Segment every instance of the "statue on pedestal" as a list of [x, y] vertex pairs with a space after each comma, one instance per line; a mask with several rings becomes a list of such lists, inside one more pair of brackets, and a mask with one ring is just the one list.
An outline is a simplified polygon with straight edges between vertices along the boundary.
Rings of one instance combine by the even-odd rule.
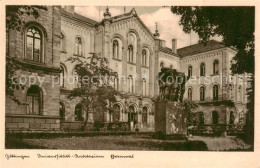
[[184, 73], [179, 72], [175, 69], [170, 68], [162, 67], [158, 75], [159, 91], [159, 95], [155, 103], [155, 132], [166, 136], [167, 137], [177, 137], [175, 136], [185, 137], [187, 132], [186, 121], [186, 115], [183, 104], [183, 96], [185, 92], [185, 84], [190, 77], [186, 77]]
[[188, 78], [189, 77], [186, 77], [184, 73], [180, 72], [176, 72], [178, 71], [175, 69], [164, 67], [162, 68], [161, 69], [161, 73], [160, 71], [158, 75], [159, 91], [159, 100], [166, 100], [174, 102], [181, 102], [183, 101], [183, 97], [185, 90], [185, 83], [187, 82]]

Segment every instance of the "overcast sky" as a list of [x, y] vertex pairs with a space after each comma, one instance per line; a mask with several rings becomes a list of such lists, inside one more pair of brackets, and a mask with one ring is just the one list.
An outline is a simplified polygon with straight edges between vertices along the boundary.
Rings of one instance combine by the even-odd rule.
[[[148, 28], [154, 33], [155, 29], [155, 24], [157, 21], [160, 35], [160, 39], [162, 39], [166, 41], [166, 46], [171, 48], [171, 42], [173, 38], [177, 38], [177, 48], [181, 48], [187, 46], [191, 44], [196, 44], [198, 41], [198, 36], [194, 31], [191, 35], [183, 32], [182, 27], [183, 26], [179, 26], [180, 15], [179, 17], [171, 12], [169, 7], [143, 7], [139, 6], [135, 7], [131, 6], [127, 6], [126, 8], [125, 6], [125, 11], [128, 12], [134, 7], [138, 15]], [[76, 6], [75, 8], [75, 12], [82, 15], [97, 21], [99, 21], [103, 19], [103, 14], [106, 8], [107, 7], [101, 6], [103, 7], [91, 6]], [[119, 15], [124, 13], [124, 6], [118, 7], [112, 6], [108, 8], [113, 16]], [[220, 41], [222, 39], [220, 38], [213, 38]]]

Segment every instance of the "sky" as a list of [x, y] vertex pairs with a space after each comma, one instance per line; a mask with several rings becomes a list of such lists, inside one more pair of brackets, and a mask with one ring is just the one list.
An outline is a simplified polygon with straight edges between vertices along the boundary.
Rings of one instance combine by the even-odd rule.
[[[120, 7], [116, 6], [109, 6], [109, 10], [112, 16], [123, 14], [125, 9], [126, 13], [130, 11], [134, 7], [138, 15], [145, 24], [151, 31], [153, 34], [155, 31], [155, 23], [157, 22], [160, 35], [160, 39], [165, 40], [167, 47], [171, 48], [172, 44], [172, 39], [177, 39], [177, 48], [181, 48], [198, 43], [199, 38], [197, 34], [193, 31], [190, 35], [183, 32], [182, 26], [179, 25], [179, 21], [181, 17], [176, 15], [172, 13], [169, 7], [161, 7], [151, 6], [153, 7], [129, 6], [125, 7], [121, 6]], [[97, 21], [101, 21], [103, 18], [103, 14], [106, 8], [105, 6], [97, 7], [99, 6], [75, 6], [75, 12], [79, 14]], [[216, 40], [221, 41], [220, 36], [211, 38]]]

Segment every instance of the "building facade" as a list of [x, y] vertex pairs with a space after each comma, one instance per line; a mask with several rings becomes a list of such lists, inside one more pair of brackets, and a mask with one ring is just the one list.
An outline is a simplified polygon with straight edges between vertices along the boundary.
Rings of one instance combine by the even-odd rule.
[[19, 105], [12, 100], [10, 96], [6, 95], [6, 104], [5, 108], [6, 114], [6, 129], [32, 130], [47, 129], [55, 130], [60, 128], [59, 104], [55, 103], [60, 101], [60, 89], [59, 85], [53, 85], [53, 80], [58, 79], [60, 72], [60, 29], [61, 25], [60, 22], [61, 18], [60, 7], [56, 6], [48, 6], [47, 11], [43, 10], [39, 10], [40, 18], [35, 18], [32, 16], [21, 16], [25, 23], [21, 31], [12, 30], [8, 30], [7, 37], [7, 57], [15, 57], [19, 63], [16, 63], [24, 67], [18, 71], [14, 77], [14, 81], [11, 86], [14, 91], [14, 96], [20, 101], [22, 105]]
[[[43, 46], [46, 50], [42, 51], [42, 62], [40, 72], [35, 71], [31, 74], [48, 78], [59, 75], [61, 79], [59, 85], [50, 88], [48, 82], [39, 87], [37, 82], [32, 90], [28, 89], [19, 90], [21, 98], [28, 102], [31, 92], [39, 93], [37, 100], [40, 111], [30, 115], [31, 104], [21, 107], [7, 100], [6, 107], [6, 128], [21, 128], [21, 124], [30, 129], [33, 124], [39, 124], [39, 118], [45, 121], [38, 127], [43, 129], [43, 125], [55, 120], [56, 126], [65, 129], [78, 129], [83, 125], [84, 115], [84, 110], [77, 100], [70, 100], [66, 97], [72, 89], [78, 86], [75, 70], [75, 64], [67, 61], [68, 58], [73, 57], [86, 60], [92, 52], [109, 59], [109, 66], [113, 71], [117, 72], [120, 79], [114, 82], [114, 88], [122, 93], [127, 94], [129, 98], [121, 98], [113, 105], [117, 112], [90, 113], [88, 119], [89, 129], [95, 129], [95, 123], [101, 123], [105, 125], [111, 123], [128, 123], [130, 130], [149, 131], [154, 131], [154, 104], [152, 100], [159, 94], [159, 87], [157, 81], [157, 75], [162, 67], [170, 67], [191, 77], [186, 84], [186, 91], [183, 98], [193, 101], [199, 105], [198, 112], [202, 112], [201, 121], [206, 125], [215, 124], [232, 125], [244, 122], [244, 116], [246, 112], [246, 85], [242, 84], [246, 82], [246, 75], [232, 75], [230, 70], [232, 58], [237, 54], [235, 49], [229, 48], [214, 40], [210, 41], [207, 45], [197, 44], [177, 49], [177, 39], [172, 39], [172, 48], [165, 47], [165, 40], [160, 39], [159, 29], [153, 34], [138, 16], [134, 8], [128, 13], [112, 17], [108, 7], [102, 21], [98, 22], [75, 13], [73, 6], [65, 6], [64, 8], [52, 7], [46, 12], [41, 14], [40, 19], [33, 21], [37, 26], [37, 30], [42, 31], [41, 37], [46, 39]], [[28, 42], [24, 38], [29, 29], [25, 27], [25, 33], [15, 33], [8, 42], [10, 54], [15, 56], [24, 55], [20, 60], [25, 62]], [[34, 59], [27, 63], [34, 66]], [[29, 24], [33, 18], [27, 18]], [[50, 128], [55, 126], [50, 124]]]

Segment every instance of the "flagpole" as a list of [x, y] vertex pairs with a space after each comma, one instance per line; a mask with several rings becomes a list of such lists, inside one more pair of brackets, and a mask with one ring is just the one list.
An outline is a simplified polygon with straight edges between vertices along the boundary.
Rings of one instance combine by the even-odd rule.
[[99, 7], [99, 22], [100, 20], [100, 5]]

